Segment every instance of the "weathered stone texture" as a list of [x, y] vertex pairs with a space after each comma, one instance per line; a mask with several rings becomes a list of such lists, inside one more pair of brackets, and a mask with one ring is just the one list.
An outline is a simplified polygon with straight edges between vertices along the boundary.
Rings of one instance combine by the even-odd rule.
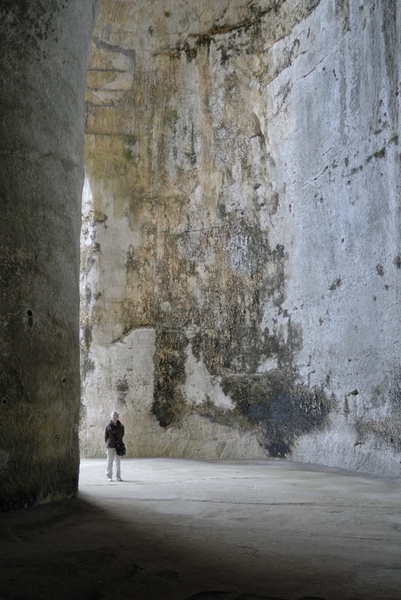
[[0, 200], [1, 204], [0, 249], [0, 312], [1, 316], [0, 377], [0, 509], [14, 508], [71, 496], [77, 492], [79, 459], [78, 438], [80, 390], [79, 373], [79, 266], [80, 202], [83, 180], [83, 109], [88, 52], [96, 3], [91, 0], [59, 0], [19, 2], [3, 0], [0, 5]]
[[[86, 202], [83, 216], [82, 293], [83, 392], [85, 409], [82, 435], [86, 456], [100, 453], [102, 431], [111, 408], [119, 407], [131, 436], [131, 455], [230, 456], [282, 456], [374, 471], [399, 472], [400, 436], [397, 425], [400, 415], [398, 344], [400, 340], [398, 294], [400, 286], [398, 100], [401, 16], [396, 2], [320, 0], [189, 2], [104, 1], [93, 40], [88, 81], [86, 121]], [[110, 365], [103, 386], [102, 361]]]

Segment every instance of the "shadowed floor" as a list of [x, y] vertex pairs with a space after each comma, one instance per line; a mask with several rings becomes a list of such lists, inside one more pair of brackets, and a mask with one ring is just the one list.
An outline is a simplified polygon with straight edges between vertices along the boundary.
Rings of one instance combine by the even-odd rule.
[[296, 600], [308, 598], [330, 600], [401, 600], [401, 479], [383, 478], [285, 461], [205, 461], [174, 459], [123, 459], [122, 463], [123, 482], [108, 482], [105, 475], [105, 460], [87, 459], [81, 461], [80, 494], [76, 499], [0, 515], [1, 533], [0, 556], [0, 598], [18, 600], [52, 599], [97, 600], [248, 600], [265, 599]]

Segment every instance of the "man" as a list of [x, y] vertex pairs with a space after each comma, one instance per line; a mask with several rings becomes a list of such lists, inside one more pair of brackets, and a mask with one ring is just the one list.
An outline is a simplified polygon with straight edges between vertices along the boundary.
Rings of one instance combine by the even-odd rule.
[[123, 437], [125, 432], [123, 424], [119, 420], [119, 414], [116, 410], [111, 413], [111, 420], [105, 430], [105, 440], [107, 448], [107, 460], [106, 475], [110, 483], [112, 481], [113, 467], [113, 463], [115, 464], [117, 481], [122, 481], [121, 476], [121, 457], [116, 452], [116, 447], [118, 443], [123, 443]]

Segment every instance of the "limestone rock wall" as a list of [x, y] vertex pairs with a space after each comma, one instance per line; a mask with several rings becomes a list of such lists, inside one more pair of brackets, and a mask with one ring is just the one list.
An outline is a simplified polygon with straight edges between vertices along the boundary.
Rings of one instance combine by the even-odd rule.
[[319, 0], [121, 1], [104, 0], [92, 44], [86, 106], [86, 177], [83, 218], [81, 271], [82, 379], [83, 399], [81, 447], [86, 457], [103, 454], [103, 431], [111, 410], [118, 407], [127, 430], [127, 443], [130, 456], [247, 457], [285, 457], [377, 472], [399, 474], [401, 397], [399, 294], [401, 263], [399, 235], [399, 84], [401, 13], [396, 1]]
[[78, 433], [80, 397], [79, 347], [79, 265], [80, 205], [83, 182], [83, 110], [88, 53], [97, 3], [93, 0], [34, 0], [26, 1], [2, 0], [0, 9], [0, 284], [0, 511], [72, 496], [77, 492], [79, 460]]

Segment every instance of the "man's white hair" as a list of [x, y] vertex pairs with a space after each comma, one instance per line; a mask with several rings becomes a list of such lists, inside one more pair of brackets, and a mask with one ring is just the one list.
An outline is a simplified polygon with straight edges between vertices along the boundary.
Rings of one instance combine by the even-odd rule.
[[119, 416], [119, 412], [115, 410], [116, 411], [112, 411], [111, 414], [112, 419], [115, 414], [118, 418]]

